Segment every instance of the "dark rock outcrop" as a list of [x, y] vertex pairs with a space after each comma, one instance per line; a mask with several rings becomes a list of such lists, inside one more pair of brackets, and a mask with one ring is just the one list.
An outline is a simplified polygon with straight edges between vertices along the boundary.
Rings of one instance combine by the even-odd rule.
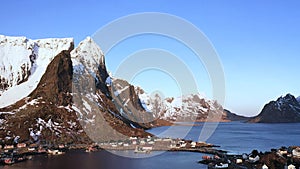
[[285, 97], [281, 97], [276, 100], [277, 101], [272, 101], [265, 105], [263, 109], [260, 114], [253, 118], [249, 120], [249, 122], [260, 123], [291, 123], [300, 122], [300, 104], [294, 96], [288, 93]]
[[0, 135], [1, 138], [13, 138], [20, 135], [20, 141], [31, 140], [35, 142], [33, 134], [37, 134], [40, 140], [44, 140], [48, 143], [52, 143], [56, 144], [61, 143], [69, 143], [78, 142], [76, 143], [90, 142], [90, 139], [86, 136], [78, 122], [76, 114], [71, 111], [68, 111], [65, 107], [72, 104], [72, 98], [71, 94], [72, 90], [72, 73], [73, 75], [72, 63], [70, 57], [70, 51], [74, 48], [72, 47], [67, 51], [63, 51], [54, 58], [48, 66], [46, 71], [36, 89], [27, 97], [8, 107], [1, 109], [2, 112], [10, 112], [14, 113], [5, 115], [5, 121], [2, 125], [2, 129]]

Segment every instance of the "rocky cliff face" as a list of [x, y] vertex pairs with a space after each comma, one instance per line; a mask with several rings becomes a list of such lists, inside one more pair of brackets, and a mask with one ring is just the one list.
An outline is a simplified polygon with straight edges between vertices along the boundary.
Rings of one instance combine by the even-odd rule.
[[72, 65], [70, 57], [70, 52], [74, 46], [70, 46], [69, 50], [64, 50], [56, 56], [54, 58], [48, 66], [37, 87], [30, 95], [7, 107], [1, 109], [3, 121], [1, 125], [2, 131], [1, 129], [0, 138], [4, 138], [9, 141], [17, 136], [20, 136], [20, 141], [31, 140], [31, 141], [44, 140], [50, 143], [55, 143], [90, 142], [89, 138], [86, 135], [78, 122], [76, 114], [70, 109], [68, 109], [72, 103], [72, 70]]
[[249, 120], [249, 122], [268, 123], [283, 123], [300, 122], [300, 104], [294, 96], [290, 94], [287, 94], [286, 96], [278, 98], [276, 101], [272, 101], [265, 105], [263, 109], [259, 115]]
[[[125, 81], [114, 79], [108, 75], [106, 68], [103, 54], [98, 45], [91, 39], [88, 38], [81, 42], [76, 49], [71, 52], [72, 61], [74, 70], [73, 77], [73, 103], [72, 108], [76, 113], [81, 124], [89, 136], [94, 140], [116, 140], [121, 139], [127, 136], [138, 136], [143, 137], [151, 134], [149, 134], [143, 131], [143, 128], [151, 127], [142, 121], [135, 121], [134, 118], [138, 118], [146, 112], [144, 111], [137, 102], [138, 99], [132, 90], [132, 86]], [[133, 109], [137, 112], [131, 112], [132, 117], [129, 118], [128, 114], [128, 109]], [[122, 88], [123, 93], [119, 92], [117, 87]], [[125, 99], [128, 104], [121, 104]], [[119, 97], [115, 96], [118, 91]], [[129, 91], [124, 95], [125, 91]]]
[[136, 90], [140, 98], [141, 103], [146, 110], [153, 113], [155, 118], [160, 118], [171, 121], [185, 121], [190, 122], [188, 121], [207, 122], [205, 121], [216, 122], [243, 121], [247, 119], [246, 117], [236, 115], [227, 110], [224, 110], [222, 106], [215, 101], [209, 100], [205, 98], [199, 94], [193, 94], [175, 98], [167, 98], [163, 99], [157, 94], [153, 96], [150, 96], [145, 93], [143, 89], [137, 87]]
[[[111, 86], [108, 82], [109, 77], [105, 66], [104, 56], [99, 47], [95, 44], [91, 38], [88, 38], [83, 41], [74, 50], [73, 39], [53, 39], [37, 40], [33, 41], [22, 37], [9, 37], [1, 36], [0, 42], [0, 52], [2, 60], [1, 71], [11, 76], [1, 76], [1, 80], [2, 87], [0, 99], [0, 139], [10, 142], [19, 135], [21, 140], [44, 141], [52, 143], [85, 143], [93, 141], [106, 141], [125, 138], [129, 136], [137, 136], [144, 137], [151, 134], [145, 132], [142, 128], [150, 127], [150, 123], [143, 122], [139, 120], [132, 120], [140, 116], [136, 115], [146, 113], [139, 103], [132, 86], [129, 87], [129, 93], [128, 97], [129, 101], [138, 112], [128, 118], [122, 114], [121, 109], [125, 110], [130, 109], [125, 106], [118, 107], [114, 102]], [[22, 63], [10, 66], [9, 63], [14, 64], [14, 62], [10, 61], [11, 57], [20, 59]], [[12, 51], [19, 51], [18, 53]]]

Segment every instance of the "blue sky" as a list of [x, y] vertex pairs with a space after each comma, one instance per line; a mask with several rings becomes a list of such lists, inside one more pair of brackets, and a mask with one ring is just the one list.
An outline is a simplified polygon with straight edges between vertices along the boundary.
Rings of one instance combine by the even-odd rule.
[[[70, 0], [62, 1], [55, 0], [47, 1], [35, 1], [3, 0], [1, 6], [0, 25], [0, 34], [16, 36], [24, 36], [33, 39], [52, 37], [74, 37], [76, 45], [87, 36], [94, 34], [99, 28], [120, 17], [139, 12], [160, 12], [172, 14], [187, 20], [199, 28], [209, 39], [218, 53], [223, 66], [226, 83], [226, 100], [225, 107], [238, 114], [255, 115], [259, 113], [265, 103], [287, 93], [293, 93], [296, 97], [300, 95], [299, 65], [300, 61], [300, 1], [294, 0], [243, 0], [201, 0], [197, 1], [165, 0], [139, 1], [141, 0], [119, 1], [114, 0], [108, 1], [91, 0], [83, 1]], [[190, 68], [197, 80], [199, 91], [205, 93], [209, 98], [211, 94], [211, 85], [207, 74], [201, 62], [196, 61], [192, 53], [177, 42], [167, 38], [151, 35], [143, 37], [133, 37], [121, 43], [106, 56], [107, 68], [113, 73], [123, 59], [134, 51], [146, 48], [161, 48], [171, 51], [180, 57]], [[140, 85], [150, 92], [157, 90], [165, 91], [166, 96], [179, 94], [178, 87], [169, 75], [156, 71], [146, 71], [136, 76], [132, 83]], [[152, 79], [164, 79], [151, 84]]]

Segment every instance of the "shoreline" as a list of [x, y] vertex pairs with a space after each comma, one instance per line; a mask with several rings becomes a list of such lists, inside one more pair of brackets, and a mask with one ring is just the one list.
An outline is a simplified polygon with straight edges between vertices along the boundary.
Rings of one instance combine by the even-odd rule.
[[12, 146], [6, 146], [2, 149], [0, 149], [0, 165], [9, 165], [31, 159], [33, 156], [43, 154], [54, 155], [62, 155], [71, 151], [76, 151], [95, 152], [105, 150], [109, 150], [126, 151], [128, 150], [133, 151], [136, 153], [142, 153], [154, 151], [171, 151], [194, 152], [210, 154], [223, 153], [223, 151], [216, 149], [218, 146], [203, 142], [195, 142], [191, 140], [178, 139], [164, 138], [150, 137], [146, 138], [130, 137], [130, 140], [116, 141], [104, 142], [100, 143], [86, 144], [80, 144], [62, 145], [64, 144], [56, 145], [48, 145], [34, 144], [28, 145], [21, 143], [16, 147]]
[[[204, 159], [200, 161], [200, 155], [198, 163], [205, 164], [209, 169], [216, 165], [220, 163], [226, 164], [225, 163], [234, 168], [244, 168], [248, 169], [252, 168], [259, 169], [264, 165], [266, 165], [271, 169], [278, 169], [271, 166], [276, 162], [278, 163], [278, 159], [284, 159], [284, 161], [276, 165], [292, 165], [300, 167], [300, 155], [299, 153], [297, 157], [292, 150], [299, 150], [298, 154], [300, 151], [300, 147], [296, 146], [291, 146], [288, 148], [271, 149], [270, 153], [269, 151], [263, 153], [261, 152], [257, 154], [260, 157], [258, 161], [249, 161], [250, 154], [243, 153], [245, 154], [228, 154], [228, 152], [217, 148], [220, 147], [206, 143], [202, 143], [203, 145], [199, 147], [182, 147], [172, 148], [165, 146], [159, 145], [153, 146], [150, 152], [135, 152], [137, 147], [145, 147], [149, 145], [141, 145], [139, 144], [135, 145], [131, 145], [127, 147], [119, 147], [111, 146], [115, 144], [111, 144], [103, 146], [97, 144], [75, 144], [68, 147], [58, 148], [58, 151], [62, 151], [62, 154], [51, 154], [47, 151], [37, 152], [39, 151], [30, 151], [26, 148], [18, 149], [11, 149], [12, 151], [17, 150], [19, 152], [15, 154], [20, 160], [14, 163], [30, 160], [32, 157], [43, 154], [48, 154], [48, 157], [55, 155], [62, 155], [66, 153], [73, 152], [81, 152], [94, 153], [105, 150], [122, 151], [132, 151], [136, 153], [149, 153], [157, 151], [182, 152], [186, 152], [201, 153], [205, 155], [201, 157]], [[0, 166], [4, 165], [2, 160]], [[4, 151], [1, 149], [1, 156]], [[53, 150], [50, 146], [48, 149]], [[243, 156], [246, 154], [247, 158]]]

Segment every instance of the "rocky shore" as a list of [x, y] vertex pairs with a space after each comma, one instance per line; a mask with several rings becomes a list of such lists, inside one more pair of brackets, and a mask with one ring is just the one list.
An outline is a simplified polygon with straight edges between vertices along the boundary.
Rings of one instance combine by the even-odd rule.
[[266, 152], [258, 152], [258, 150], [254, 150], [249, 154], [244, 153], [240, 155], [229, 155], [226, 153], [217, 153], [212, 156], [203, 156], [201, 161], [198, 163], [207, 164], [209, 169], [221, 168], [236, 169], [299, 169], [300, 165], [300, 147], [296, 146], [291, 146], [289, 147], [282, 147], [278, 149], [272, 149]]

